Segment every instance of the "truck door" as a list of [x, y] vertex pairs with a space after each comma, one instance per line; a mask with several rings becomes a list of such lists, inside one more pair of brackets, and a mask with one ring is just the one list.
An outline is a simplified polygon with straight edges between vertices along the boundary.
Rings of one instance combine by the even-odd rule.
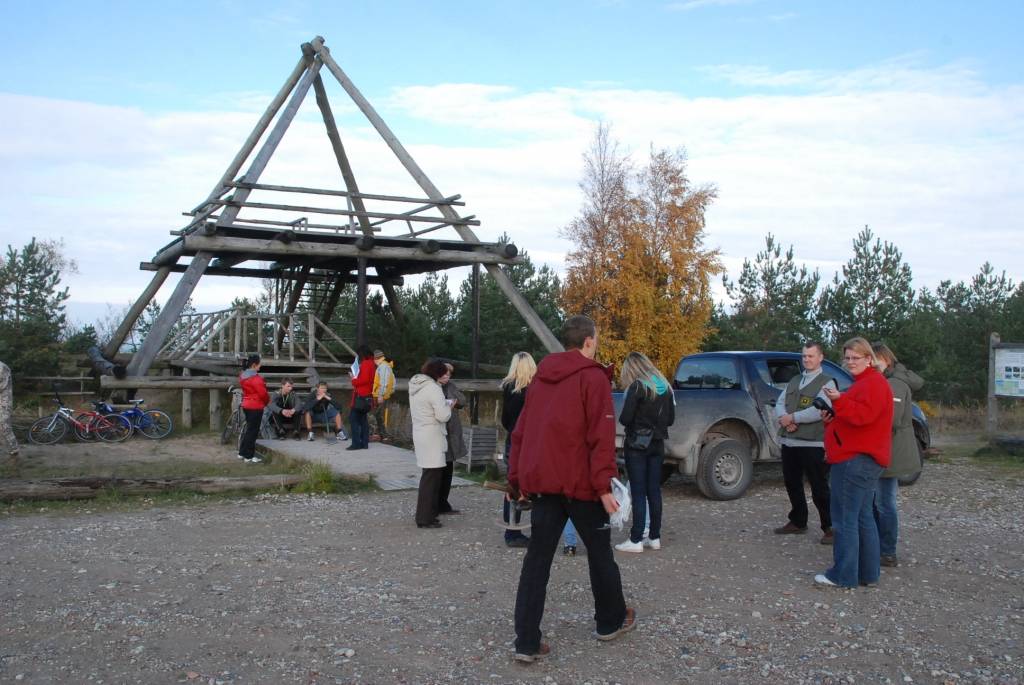
[[791, 378], [801, 372], [801, 365], [799, 359], [785, 358], [760, 358], [753, 361], [756, 372], [751, 381], [751, 392], [761, 411], [769, 441], [769, 449], [774, 459], [781, 459], [781, 445], [779, 438], [778, 425], [775, 418], [775, 407], [781, 393], [785, 388]]

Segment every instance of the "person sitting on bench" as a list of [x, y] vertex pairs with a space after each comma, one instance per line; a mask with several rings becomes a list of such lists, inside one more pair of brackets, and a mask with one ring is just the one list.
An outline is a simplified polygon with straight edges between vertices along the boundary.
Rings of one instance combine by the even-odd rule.
[[299, 438], [302, 421], [302, 411], [298, 394], [294, 390], [294, 382], [290, 377], [282, 380], [280, 389], [272, 397], [270, 403], [266, 408], [269, 418], [269, 422], [276, 438], [284, 438], [290, 435], [294, 438]]
[[328, 392], [328, 386], [326, 382], [320, 381], [302, 408], [309, 441], [314, 441], [313, 423], [326, 426], [332, 420], [339, 440], [348, 440], [347, 436], [343, 428], [340, 407]]

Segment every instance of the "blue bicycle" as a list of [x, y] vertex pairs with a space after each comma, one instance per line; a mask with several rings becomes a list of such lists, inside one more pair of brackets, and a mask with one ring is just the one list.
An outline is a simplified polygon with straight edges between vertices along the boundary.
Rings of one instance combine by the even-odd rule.
[[161, 410], [141, 410], [140, 405], [144, 403], [145, 399], [134, 399], [128, 401], [133, 405], [130, 409], [124, 410], [119, 414], [130, 422], [136, 431], [151, 439], [161, 439], [169, 435], [173, 427], [172, 418]]

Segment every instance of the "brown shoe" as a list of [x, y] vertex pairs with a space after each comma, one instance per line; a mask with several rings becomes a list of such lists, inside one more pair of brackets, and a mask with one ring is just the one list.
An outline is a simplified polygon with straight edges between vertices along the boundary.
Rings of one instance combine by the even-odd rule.
[[825, 530], [823, 535], [820, 541], [820, 544], [825, 545], [833, 545], [835, 537], [832, 528], [828, 528], [830, 529]]
[[514, 655], [514, 660], [524, 663], [532, 663], [550, 654], [550, 646], [546, 643], [541, 643], [537, 652], [528, 654], [529, 653], [522, 653], [517, 651]]
[[898, 567], [899, 565], [898, 559], [896, 555], [882, 555], [880, 558], [880, 565], [884, 567]]
[[773, 529], [775, 534], [803, 534], [807, 532], [807, 527], [799, 527], [791, 522], [787, 522], [784, 526]]
[[614, 640], [622, 634], [635, 629], [636, 625], [636, 619], [635, 610], [630, 607], [626, 607], [626, 615], [622, 624], [619, 629], [611, 633], [605, 634], [596, 633], [595, 636], [600, 641], [607, 641]]

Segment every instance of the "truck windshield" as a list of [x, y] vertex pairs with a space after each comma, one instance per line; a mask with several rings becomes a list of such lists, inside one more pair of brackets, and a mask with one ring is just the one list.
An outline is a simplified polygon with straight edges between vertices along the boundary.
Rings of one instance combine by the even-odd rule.
[[740, 387], [738, 373], [734, 360], [726, 358], [703, 358], [701, 359], [684, 359], [677, 368], [674, 380], [674, 384], [677, 389], [691, 390], [696, 389], [736, 389]]

